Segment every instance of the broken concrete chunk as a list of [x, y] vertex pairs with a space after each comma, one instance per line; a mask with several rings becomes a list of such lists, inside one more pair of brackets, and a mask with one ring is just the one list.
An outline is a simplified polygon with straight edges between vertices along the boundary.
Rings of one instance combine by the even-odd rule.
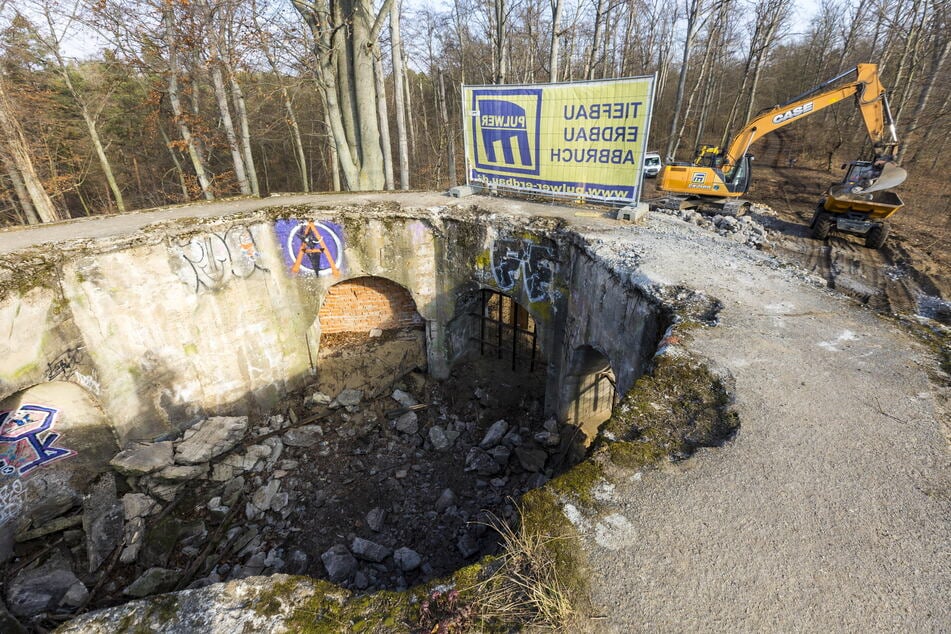
[[334, 401], [340, 406], [345, 407], [352, 407], [360, 404], [363, 397], [363, 391], [361, 390], [347, 388], [340, 392]]
[[261, 487], [253, 494], [251, 502], [257, 509], [263, 512], [269, 510], [273, 499], [280, 487], [280, 480], [271, 480], [265, 485]]
[[78, 607], [84, 603], [89, 596], [89, 592], [86, 587], [82, 582], [78, 581], [72, 585], [66, 593], [60, 603], [60, 605], [72, 608]]
[[407, 547], [402, 547], [393, 552], [393, 557], [395, 562], [400, 569], [404, 571], [410, 571], [414, 570], [420, 566], [422, 559], [420, 555], [415, 551]]
[[59, 606], [68, 592], [80, 581], [63, 560], [55, 558], [39, 567], [21, 572], [6, 584], [6, 602], [11, 613], [19, 617], [29, 617]]
[[310, 395], [306, 400], [304, 404], [308, 407], [321, 406], [328, 406], [332, 399], [327, 395], [319, 391], [317, 391]]
[[530, 472], [537, 472], [543, 469], [548, 457], [547, 453], [543, 450], [539, 449], [532, 449], [524, 447], [515, 448], [515, 454], [522, 468]]
[[168, 480], [181, 481], [203, 478], [208, 474], [209, 468], [208, 463], [194, 465], [172, 465], [164, 468], [153, 475], [155, 477]]
[[323, 435], [323, 430], [321, 426], [317, 425], [308, 425], [288, 430], [282, 437], [283, 443], [288, 446], [295, 447], [308, 448], [317, 444]]
[[248, 427], [248, 416], [232, 417], [216, 416], [200, 422], [186, 432], [184, 439], [175, 446], [175, 461], [182, 464], [200, 464], [208, 461], [217, 456], [230, 450], [240, 442]]
[[456, 503], [456, 497], [454, 493], [450, 488], [444, 489], [435, 503], [434, 507], [436, 511], [441, 513]]
[[501, 467], [491, 455], [485, 451], [477, 447], [472, 447], [466, 456], [465, 471], [475, 471], [480, 475], [495, 475], [501, 471]]
[[508, 423], [503, 419], [497, 421], [490, 426], [479, 445], [482, 449], [488, 449], [493, 447], [499, 443], [505, 435], [508, 430]]
[[367, 513], [366, 518], [367, 526], [376, 533], [382, 530], [385, 521], [386, 511], [380, 507], [376, 507]]
[[123, 534], [124, 509], [117, 496], [115, 476], [111, 471], [101, 475], [91, 486], [83, 501], [83, 526], [86, 536], [86, 547], [90, 573], [96, 571], [105, 560], [119, 544]]
[[128, 521], [138, 517], [144, 517], [152, 513], [156, 510], [158, 505], [154, 499], [147, 495], [142, 493], [128, 493], [122, 497], [121, 501], [123, 506], [125, 519]]
[[403, 407], [407, 408], [418, 404], [415, 398], [409, 393], [399, 389], [395, 389], [390, 397]]
[[358, 537], [357, 536], [353, 541], [351, 547], [352, 553], [361, 559], [377, 563], [379, 563], [386, 559], [391, 553], [391, 549], [372, 541]]
[[445, 430], [441, 427], [437, 425], [430, 428], [428, 436], [431, 444], [435, 450], [440, 451], [448, 449], [452, 444], [446, 434]]
[[180, 571], [167, 569], [158, 567], [149, 568], [149, 569], [123, 590], [123, 594], [134, 597], [139, 598], [166, 591], [171, 590], [180, 575]]
[[321, 559], [331, 581], [335, 583], [339, 583], [348, 580], [357, 569], [357, 561], [347, 548], [341, 544], [337, 544], [321, 555]]
[[137, 443], [119, 453], [110, 461], [110, 465], [123, 475], [137, 476], [151, 473], [173, 464], [173, 443], [168, 441], [153, 443]]
[[413, 434], [417, 433], [418, 429], [418, 415], [414, 412], [408, 412], [395, 419], [395, 428], [402, 433]]

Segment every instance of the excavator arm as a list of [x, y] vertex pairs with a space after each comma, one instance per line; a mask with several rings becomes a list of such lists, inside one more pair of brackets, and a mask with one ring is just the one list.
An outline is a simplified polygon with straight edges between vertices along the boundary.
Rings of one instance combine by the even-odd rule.
[[[845, 99], [855, 95], [869, 137], [876, 149], [876, 155], [881, 156], [895, 153], [898, 142], [887, 101], [885, 89], [880, 80], [876, 64], [858, 64], [856, 68], [831, 79], [784, 104], [779, 105], [759, 115], [746, 124], [732, 140], [724, 157], [723, 168], [727, 173], [737, 164], [756, 140], [789, 124], [809, 116]], [[857, 75], [854, 81], [828, 89], [827, 87], [853, 75]]]

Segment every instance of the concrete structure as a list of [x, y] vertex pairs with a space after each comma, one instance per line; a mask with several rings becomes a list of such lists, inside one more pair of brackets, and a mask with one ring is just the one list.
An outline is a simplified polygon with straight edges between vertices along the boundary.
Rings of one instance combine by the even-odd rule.
[[[466, 317], [483, 287], [506, 294], [528, 310], [539, 326], [541, 353], [548, 362], [546, 409], [563, 420], [605, 414], [604, 396], [580, 409], [576, 401], [592, 382], [584, 379], [609, 368], [623, 391], [640, 375], [666, 325], [660, 315], [658, 302], [593, 258], [584, 243], [555, 220], [489, 218], [463, 206], [432, 206], [403, 195], [401, 204], [311, 197], [308, 204], [289, 205], [286, 201], [254, 201], [254, 209], [146, 226], [126, 235], [63, 241], [54, 248], [38, 245], [3, 256], [17, 266], [2, 284], [0, 398], [49, 381], [69, 381], [82, 387], [98, 402], [113, 427], [118, 445], [173, 436], [208, 415], [245, 414], [253, 407], [268, 409], [281, 397], [312, 379], [317, 370], [323, 313], [331, 331], [395, 327], [416, 321], [412, 304], [425, 325], [425, 351], [429, 372], [440, 378], [473, 344], [473, 320]], [[358, 319], [347, 321], [339, 312], [349, 304]]]

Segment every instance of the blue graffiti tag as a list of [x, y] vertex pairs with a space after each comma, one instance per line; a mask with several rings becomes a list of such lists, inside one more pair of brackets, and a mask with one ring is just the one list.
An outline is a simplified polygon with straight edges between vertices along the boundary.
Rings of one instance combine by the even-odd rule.
[[33, 404], [25, 404], [15, 411], [0, 412], [0, 475], [25, 475], [38, 467], [72, 456], [77, 453], [67, 448], [54, 446], [61, 434], [51, 431], [58, 413], [56, 409]]

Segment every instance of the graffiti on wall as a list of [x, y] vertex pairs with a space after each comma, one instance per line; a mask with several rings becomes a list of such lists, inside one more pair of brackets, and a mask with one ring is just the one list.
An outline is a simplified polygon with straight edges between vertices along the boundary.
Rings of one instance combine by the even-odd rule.
[[195, 291], [218, 288], [232, 278], [243, 279], [249, 277], [258, 270], [268, 272], [267, 268], [262, 265], [260, 252], [248, 227], [237, 225], [222, 233], [211, 233], [196, 237], [171, 247], [181, 259], [184, 265], [179, 269], [179, 276], [185, 283], [194, 287]]
[[17, 410], [0, 412], [0, 476], [23, 476], [37, 468], [77, 454], [66, 447], [55, 446], [61, 435], [53, 430], [58, 413], [56, 409], [34, 404], [23, 404]]
[[501, 238], [495, 240], [490, 250], [492, 273], [498, 287], [505, 292], [511, 291], [520, 279], [530, 302], [542, 301], [549, 298], [555, 267], [555, 252], [554, 248], [538, 244], [530, 240], [521, 238]]
[[21, 513], [23, 506], [24, 487], [21, 481], [17, 479], [8, 484], [0, 487], [0, 526], [13, 519], [17, 518]]
[[293, 276], [338, 276], [343, 265], [344, 251], [343, 228], [336, 224], [328, 221], [303, 221], [284, 219], [275, 222], [275, 231], [283, 252], [286, 265]]
[[76, 369], [84, 360], [84, 349], [81, 345], [68, 349], [59, 355], [52, 361], [47, 364], [47, 368], [45, 374], [47, 380], [52, 381], [61, 376], [65, 381], [72, 376]]

